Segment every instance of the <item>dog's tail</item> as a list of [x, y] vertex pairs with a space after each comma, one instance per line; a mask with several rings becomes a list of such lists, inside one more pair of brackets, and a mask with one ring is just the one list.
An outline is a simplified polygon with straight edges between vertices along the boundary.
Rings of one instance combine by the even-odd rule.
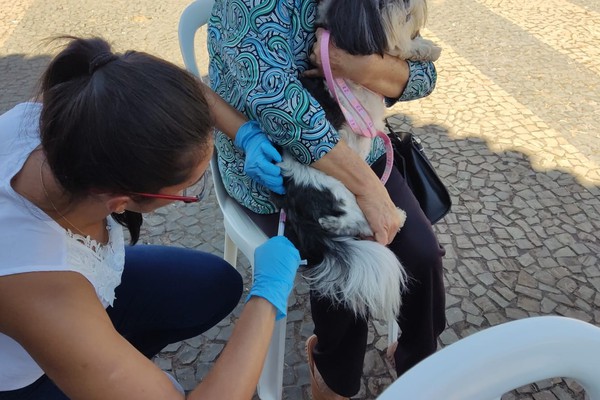
[[375, 318], [388, 320], [393, 319], [398, 315], [401, 303], [401, 295], [406, 289], [407, 275], [398, 259], [390, 249], [374, 241], [349, 238], [337, 238], [331, 240], [322, 262], [308, 270], [305, 275], [313, 290], [323, 296], [331, 299], [334, 304], [351, 310], [358, 316], [367, 318], [368, 314]]

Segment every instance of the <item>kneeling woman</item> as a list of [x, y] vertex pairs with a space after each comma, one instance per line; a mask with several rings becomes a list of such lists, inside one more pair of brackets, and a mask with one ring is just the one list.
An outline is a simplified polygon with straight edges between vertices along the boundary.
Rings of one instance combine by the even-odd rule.
[[[241, 131], [259, 140], [264, 135], [183, 69], [139, 51], [115, 55], [104, 40], [75, 38], [54, 58], [42, 78], [40, 101], [20, 104], [0, 117], [0, 399], [144, 399], [184, 399], [176, 384], [149, 360], [166, 345], [201, 334], [227, 316], [239, 302], [243, 282], [238, 272], [219, 257], [194, 250], [162, 246], [125, 246], [121, 224], [129, 229], [132, 245], [139, 239], [142, 214], [177, 200], [198, 201], [199, 197], [185, 192], [191, 187], [200, 187], [212, 153], [212, 131], [214, 123], [234, 135]], [[298, 251], [285, 239], [280, 237], [270, 240], [255, 253], [255, 283], [231, 339], [211, 372], [188, 398], [250, 399], [261, 370], [276, 317], [283, 314], [299, 261]], [[269, 163], [269, 159], [261, 156], [259, 162]]]

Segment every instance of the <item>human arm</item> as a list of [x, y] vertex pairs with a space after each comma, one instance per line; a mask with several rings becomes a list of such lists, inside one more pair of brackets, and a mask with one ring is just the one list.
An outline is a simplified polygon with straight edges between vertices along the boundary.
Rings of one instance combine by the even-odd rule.
[[[36, 272], [0, 277], [0, 330], [20, 343], [54, 382], [70, 399], [151, 400], [182, 400], [183, 396], [173, 385], [167, 376], [116, 332], [90, 283], [80, 274], [72, 272]], [[249, 399], [254, 391], [267, 350], [277, 311], [287, 300], [300, 259], [297, 250], [283, 237], [261, 246], [267, 256], [255, 260], [257, 271], [262, 271], [262, 283], [276, 288], [274, 293], [264, 292], [253, 295], [244, 309], [229, 343], [212, 371], [190, 397], [200, 399]], [[268, 285], [271, 280], [276, 285]]]
[[314, 167], [339, 180], [356, 196], [357, 202], [369, 224], [373, 232], [373, 238], [378, 242], [385, 245], [391, 243], [401, 226], [401, 221], [397, 212], [395, 204], [391, 200], [387, 191], [379, 179], [365, 161], [360, 158], [344, 141], [340, 141], [328, 154], [313, 164]]
[[274, 163], [281, 162], [281, 156], [255, 121], [250, 121], [240, 112], [231, 106], [207, 86], [203, 83], [199, 82], [211, 111], [216, 128], [223, 132], [232, 139], [237, 147], [244, 151], [246, 155], [244, 167], [245, 172], [253, 179], [277, 193], [284, 194], [283, 179], [281, 175], [281, 169]]
[[[300, 82], [298, 72], [308, 68], [309, 42], [313, 33], [298, 21], [311, 19], [310, 8], [295, 11], [289, 14], [299, 19], [296, 24], [286, 20], [278, 21], [276, 7], [265, 4], [260, 15], [269, 14], [269, 18], [253, 18], [248, 20], [248, 30], [240, 32], [236, 21], [230, 21], [231, 16], [223, 9], [215, 8], [209, 27], [209, 53], [211, 57], [211, 85], [217, 93], [251, 118], [258, 120], [270, 139], [303, 164], [314, 166], [339, 179], [357, 195], [361, 207], [367, 204], [383, 204], [386, 211], [392, 206], [383, 186], [375, 176], [368, 165], [341, 142], [337, 132], [327, 120], [323, 108]], [[387, 212], [388, 216], [380, 215], [376, 210], [383, 206], [377, 205], [364, 210], [379, 242], [388, 243], [396, 232], [399, 221], [375, 222], [382, 219], [386, 220], [396, 214]], [[248, 15], [253, 15], [248, 5], [242, 1], [239, 7], [248, 7]], [[389, 226], [387, 231], [381, 226]]]
[[240, 399], [250, 399], [255, 390], [265, 360], [275, 323], [276, 310], [270, 302], [260, 297], [252, 297], [246, 304], [235, 326], [232, 334], [222, 353], [209, 373], [198, 387], [187, 398], [191, 400], [229, 399], [235, 400]]
[[[329, 153], [313, 164], [314, 167], [339, 180], [355, 195], [358, 204], [370, 225], [375, 240], [383, 244], [389, 244], [397, 234], [401, 221], [398, 215], [386, 189], [368, 165], [346, 146], [341, 140]], [[347, 77], [368, 87], [372, 90], [382, 92], [388, 96], [400, 96], [406, 84], [408, 77], [408, 69], [405, 61], [392, 57], [386, 60], [377, 55], [373, 56], [352, 56], [336, 48], [331, 54], [337, 58], [331, 64], [344, 71], [348, 71]], [[318, 76], [323, 73], [320, 69], [306, 71], [305, 76]], [[320, 48], [320, 38], [322, 30], [317, 31], [317, 42], [312, 48]], [[310, 60], [314, 60], [320, 55], [313, 50]], [[339, 75], [339, 70], [332, 73]], [[346, 66], [349, 62], [353, 67]]]
[[215, 127], [227, 135], [230, 139], [234, 140], [238, 131], [242, 125], [246, 123], [249, 120], [243, 114], [231, 106], [205, 84], [203, 82], [199, 81], [200, 86], [208, 103]]
[[[435, 87], [437, 76], [433, 62], [416, 62], [404, 60], [387, 54], [383, 56], [376, 54], [366, 56], [352, 55], [336, 47], [334, 43], [330, 42], [329, 47], [330, 62], [333, 75], [351, 80], [369, 89], [386, 97], [388, 105], [398, 100], [412, 100], [429, 95]], [[319, 28], [316, 32], [316, 40], [310, 57], [311, 63], [316, 67], [305, 72], [304, 75], [308, 77], [323, 77], [322, 58], [320, 50], [323, 29]]]
[[183, 399], [183, 395], [178, 392], [165, 374], [116, 332], [90, 283], [80, 274], [73, 272], [54, 271], [50, 272], [33, 272], [0, 277], [0, 330], [21, 344], [44, 371], [69, 398], [98, 400], [111, 399], [152, 399]]

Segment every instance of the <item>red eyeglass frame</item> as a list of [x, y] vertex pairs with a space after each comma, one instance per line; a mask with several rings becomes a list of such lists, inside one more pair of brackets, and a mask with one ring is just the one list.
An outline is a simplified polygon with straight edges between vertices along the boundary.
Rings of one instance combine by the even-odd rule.
[[177, 201], [181, 201], [185, 203], [195, 203], [200, 201], [202, 196], [201, 195], [193, 196], [182, 196], [176, 195], [156, 194], [134, 192], [130, 194], [150, 198], [170, 200]]
[[181, 201], [185, 203], [196, 203], [200, 201], [204, 198], [206, 194], [207, 184], [207, 178], [205, 172], [198, 180], [198, 181], [191, 186], [185, 189], [184, 192], [194, 187], [200, 188], [200, 192], [196, 195], [192, 196], [179, 195], [159, 194], [155, 193], [135, 192], [131, 192], [131, 194], [148, 198], [160, 199], [176, 201]]

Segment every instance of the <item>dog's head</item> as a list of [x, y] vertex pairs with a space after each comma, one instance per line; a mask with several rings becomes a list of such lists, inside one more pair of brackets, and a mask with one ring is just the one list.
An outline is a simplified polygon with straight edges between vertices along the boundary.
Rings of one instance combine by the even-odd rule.
[[319, 14], [317, 25], [328, 29], [337, 46], [351, 54], [358, 55], [383, 54], [389, 50], [400, 46], [408, 39], [412, 39], [417, 36], [424, 25], [427, 17], [427, 9], [426, 0], [321, 0], [319, 4]]
[[427, 7], [426, 0], [381, 0], [388, 4], [382, 10], [382, 19], [387, 40], [387, 49], [389, 52], [406, 47], [408, 41], [413, 39], [420, 34], [420, 30], [424, 27], [427, 19]]

